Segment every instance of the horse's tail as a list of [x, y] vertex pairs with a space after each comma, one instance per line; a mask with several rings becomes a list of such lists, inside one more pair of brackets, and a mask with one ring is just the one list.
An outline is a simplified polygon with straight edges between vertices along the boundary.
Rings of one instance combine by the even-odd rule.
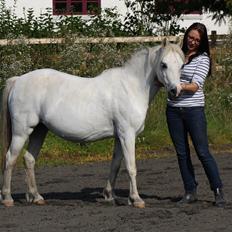
[[6, 81], [6, 84], [3, 90], [2, 96], [1, 107], [1, 112], [0, 116], [1, 120], [1, 147], [2, 167], [2, 171], [4, 171], [5, 167], [6, 154], [9, 148], [11, 141], [12, 137], [11, 122], [9, 110], [8, 105], [8, 100], [9, 94], [11, 90], [14, 85], [16, 77], [15, 78], [11, 78]]

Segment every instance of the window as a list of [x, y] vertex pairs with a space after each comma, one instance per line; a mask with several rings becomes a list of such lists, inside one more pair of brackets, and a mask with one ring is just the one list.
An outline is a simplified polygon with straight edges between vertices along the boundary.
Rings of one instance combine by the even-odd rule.
[[100, 8], [100, 0], [53, 0], [53, 14], [56, 15], [93, 15], [97, 14]]

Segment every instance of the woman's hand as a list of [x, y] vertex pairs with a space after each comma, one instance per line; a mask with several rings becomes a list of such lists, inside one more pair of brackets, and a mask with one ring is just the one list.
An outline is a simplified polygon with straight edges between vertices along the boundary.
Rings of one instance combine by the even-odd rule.
[[177, 98], [180, 94], [182, 90], [183, 89], [182, 84], [177, 84], [176, 87], [176, 96]]

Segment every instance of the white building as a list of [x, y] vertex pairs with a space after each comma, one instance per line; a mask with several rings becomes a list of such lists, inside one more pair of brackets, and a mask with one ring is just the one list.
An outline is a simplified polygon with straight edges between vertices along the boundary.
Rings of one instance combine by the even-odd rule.
[[[7, 7], [15, 10], [15, 14], [19, 17], [23, 17], [25, 12], [29, 9], [33, 9], [35, 16], [39, 16], [42, 13], [46, 12], [46, 8], [52, 9], [53, 15], [66, 14], [70, 14], [71, 9], [74, 14], [81, 15], [88, 15], [91, 11], [92, 7], [96, 6], [100, 6], [102, 8], [110, 8], [117, 7], [117, 10], [122, 16], [126, 14], [127, 9], [123, 0], [5, 0], [5, 2]], [[179, 23], [181, 27], [186, 27], [190, 26], [194, 22], [201, 22], [205, 24], [210, 35], [212, 30], [217, 31], [217, 34], [228, 34], [230, 26], [229, 20], [227, 17], [226, 22], [222, 22], [219, 26], [219, 24], [212, 21], [211, 14], [198, 14], [194, 13], [196, 14], [191, 14], [183, 15]], [[16, 7], [14, 7], [15, 1], [16, 3]]]

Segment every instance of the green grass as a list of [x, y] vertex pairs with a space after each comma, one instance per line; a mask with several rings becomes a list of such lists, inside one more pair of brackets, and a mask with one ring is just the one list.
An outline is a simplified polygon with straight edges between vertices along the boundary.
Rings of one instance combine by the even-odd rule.
[[[109, 36], [120, 35], [120, 30], [114, 31], [111, 26], [104, 27], [105, 20], [88, 27], [76, 17], [66, 17], [59, 24], [57, 30], [53, 31], [51, 25], [50, 14], [41, 15], [39, 19], [35, 18], [32, 9], [27, 12], [26, 20], [19, 20], [15, 18], [14, 11], [10, 12], [4, 6], [5, 1], [3, 0], [0, 11], [3, 17], [0, 20], [2, 27], [0, 27], [1, 37], [9, 40], [17, 38], [22, 42], [18, 45], [4, 46], [0, 46], [0, 90], [3, 87], [7, 78], [17, 75], [21, 75], [32, 70], [42, 68], [51, 68], [70, 73], [75, 75], [93, 77], [97, 75], [108, 68], [120, 66], [136, 50], [146, 46], [154, 46], [156, 43], [108, 44], [77, 44], [73, 43], [76, 37], [87, 36]], [[215, 147], [220, 147], [224, 144], [232, 144], [232, 67], [232, 36], [229, 36], [227, 40], [222, 46], [211, 49], [213, 64], [213, 75], [207, 79], [205, 88], [206, 98], [206, 113], [208, 121], [208, 134], [210, 144]], [[98, 160], [107, 160], [111, 158], [113, 147], [113, 139], [109, 139], [85, 144], [81, 144], [69, 142], [49, 133], [42, 148], [41, 154], [38, 159], [37, 165], [50, 165], [73, 164]], [[144, 130], [138, 137], [136, 141], [136, 153], [138, 158], [153, 157], [157, 157], [165, 155], [165, 147], [173, 147], [170, 138], [167, 128], [165, 115], [166, 101], [166, 94], [163, 89], [157, 95], [151, 105], [148, 112]], [[61, 36], [65, 37], [65, 44], [35, 45], [28, 45], [24, 42], [25, 37], [38, 37]], [[106, 18], [113, 22], [118, 22], [111, 10]], [[22, 165], [22, 155], [19, 162]], [[38, 27], [31, 26], [36, 24]]]
[[[5, 81], [8, 77], [21, 74], [37, 68], [46, 67], [50, 67], [67, 72], [82, 76], [95, 76], [107, 68], [119, 66], [137, 49], [146, 46], [143, 44], [139, 44], [102, 45], [84, 45], [66, 44], [64, 45], [44, 46], [40, 45], [36, 46], [30, 46], [24, 45], [1, 47], [0, 52], [2, 59], [0, 65], [1, 86], [3, 86]], [[208, 131], [209, 143], [213, 146], [220, 146], [224, 144], [230, 144], [232, 141], [232, 77], [231, 72], [232, 60], [229, 59], [232, 53], [230, 48], [219, 47], [214, 53], [215, 60], [213, 64], [222, 67], [218, 70], [213, 65], [213, 75], [206, 80], [205, 90], [206, 98], [206, 114], [208, 122]], [[112, 157], [113, 143], [113, 139], [109, 139], [85, 144], [81, 144], [69, 142], [49, 133], [42, 148], [41, 154], [38, 159], [38, 165], [49, 165], [72, 164], [100, 160], [108, 160]], [[153, 157], [163, 156], [165, 151], [165, 147], [173, 147], [170, 138], [167, 128], [165, 114], [167, 93], [162, 89], [154, 99], [149, 108], [145, 125], [145, 129], [138, 137], [136, 141], [136, 153], [138, 158]], [[150, 151], [159, 151], [157, 152], [148, 152]], [[22, 159], [20, 159], [20, 164], [22, 163]]]
[[[109, 139], [83, 144], [75, 143], [66, 141], [50, 133], [49, 133], [43, 146], [40, 157], [38, 160], [38, 165], [76, 164], [86, 162], [108, 160], [112, 158], [113, 144], [113, 139]], [[165, 155], [165, 148], [173, 147], [168, 131], [167, 127], [165, 114], [166, 104], [166, 94], [163, 89], [155, 98], [150, 107], [148, 112], [144, 131], [137, 137], [136, 144], [136, 154], [137, 158], [155, 158], [163, 157]], [[206, 107], [206, 112], [208, 124], [208, 130], [209, 144], [213, 146], [215, 149], [225, 144], [230, 144], [232, 140], [232, 109], [227, 107], [223, 108], [210, 107], [210, 101], [206, 101], [209, 106]]]
[[[55, 165], [76, 164], [88, 162], [110, 160], [112, 156], [114, 142], [112, 138], [94, 142], [82, 144], [67, 141], [49, 132], [46, 138], [36, 164], [40, 166], [47, 165]], [[154, 99], [149, 108], [145, 124], [145, 130], [136, 138], [136, 155], [137, 159], [152, 158], [158, 158], [167, 155], [174, 154], [174, 151], [167, 151], [166, 148], [173, 148], [167, 127], [165, 114], [166, 106], [166, 99], [167, 95], [165, 91], [161, 90]], [[206, 88], [206, 113], [208, 124], [208, 131], [209, 143], [215, 150], [232, 149], [222, 145], [226, 144], [231, 144], [232, 138], [232, 109], [230, 95], [231, 86], [222, 86], [215, 89], [211, 86], [215, 84], [213, 79], [208, 80]], [[22, 155], [18, 163], [22, 166]]]

